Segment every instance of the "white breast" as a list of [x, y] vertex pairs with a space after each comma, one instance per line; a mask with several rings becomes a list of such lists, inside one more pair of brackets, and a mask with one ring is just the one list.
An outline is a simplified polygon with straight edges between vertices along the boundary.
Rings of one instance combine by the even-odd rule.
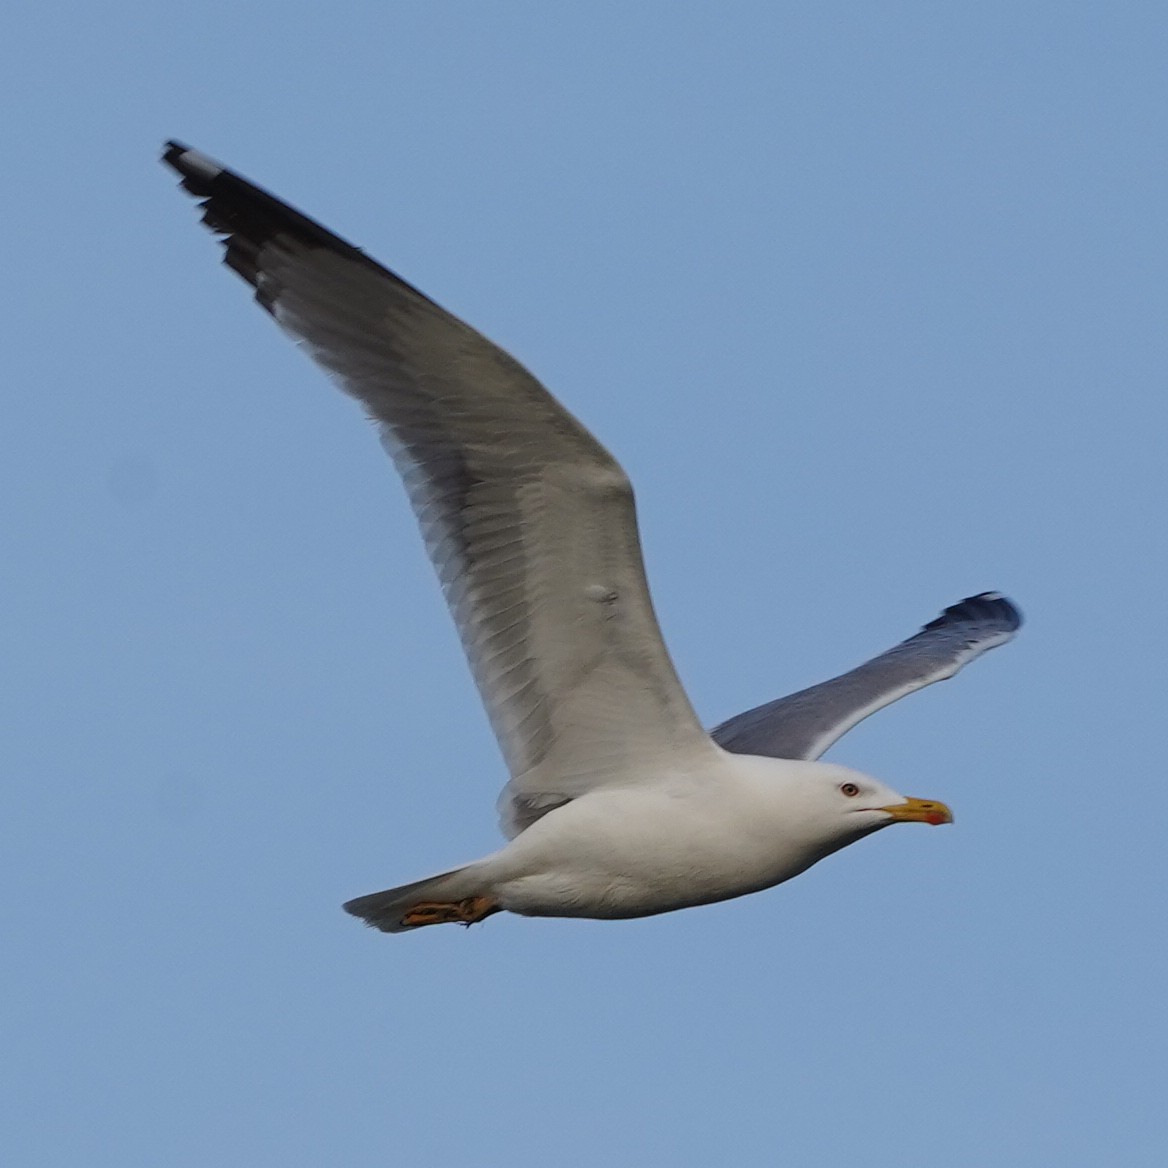
[[594, 791], [546, 815], [488, 861], [493, 892], [504, 908], [527, 915], [632, 917], [721, 900], [774, 885], [799, 873], [826, 853], [823, 840], [808, 838], [793, 811], [798, 792], [792, 777], [811, 764], [728, 755], [718, 774], [664, 776], [660, 781]]

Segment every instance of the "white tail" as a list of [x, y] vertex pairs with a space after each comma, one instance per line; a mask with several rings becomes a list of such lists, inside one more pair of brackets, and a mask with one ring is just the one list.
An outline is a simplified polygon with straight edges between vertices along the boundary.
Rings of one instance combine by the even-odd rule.
[[367, 925], [388, 933], [401, 932], [431, 924], [448, 923], [470, 924], [483, 919], [500, 908], [492, 898], [483, 892], [481, 876], [474, 871], [474, 864], [416, 882], [356, 898], [342, 905], [345, 911], [364, 920]]

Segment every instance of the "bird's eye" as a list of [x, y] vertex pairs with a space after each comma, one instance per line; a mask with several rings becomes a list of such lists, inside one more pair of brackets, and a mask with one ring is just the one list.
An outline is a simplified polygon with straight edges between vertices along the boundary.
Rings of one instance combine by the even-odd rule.
[[848, 797], [853, 797], [859, 794], [859, 788], [857, 784], [853, 782], [847, 782], [841, 785], [840, 789], [843, 794]]

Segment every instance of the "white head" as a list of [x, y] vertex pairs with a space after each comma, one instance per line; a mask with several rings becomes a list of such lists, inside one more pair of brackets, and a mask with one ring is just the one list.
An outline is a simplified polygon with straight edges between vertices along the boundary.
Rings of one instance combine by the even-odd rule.
[[948, 806], [938, 801], [906, 797], [875, 778], [843, 766], [820, 762], [756, 759], [765, 765], [755, 780], [768, 788], [775, 815], [787, 840], [804, 844], [803, 862], [808, 865], [873, 832], [897, 822], [950, 823], [954, 820]]
[[843, 766], [825, 763], [804, 764], [807, 769], [803, 778], [805, 811], [809, 818], [820, 818], [825, 828], [836, 825], [847, 835], [865, 834], [896, 822], [922, 822], [936, 825], [953, 822], [952, 814], [946, 805], [938, 801], [906, 797], [875, 778]]

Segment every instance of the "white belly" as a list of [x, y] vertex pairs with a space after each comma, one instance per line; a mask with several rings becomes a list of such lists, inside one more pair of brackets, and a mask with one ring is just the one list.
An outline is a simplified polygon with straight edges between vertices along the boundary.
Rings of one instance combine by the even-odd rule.
[[525, 915], [612, 918], [642, 916], [734, 897], [773, 885], [795, 876], [826, 853], [822, 848], [812, 850], [790, 838], [789, 824], [765, 814], [767, 810], [716, 783], [682, 780], [676, 784], [592, 792], [545, 816], [483, 864], [500, 907]]

